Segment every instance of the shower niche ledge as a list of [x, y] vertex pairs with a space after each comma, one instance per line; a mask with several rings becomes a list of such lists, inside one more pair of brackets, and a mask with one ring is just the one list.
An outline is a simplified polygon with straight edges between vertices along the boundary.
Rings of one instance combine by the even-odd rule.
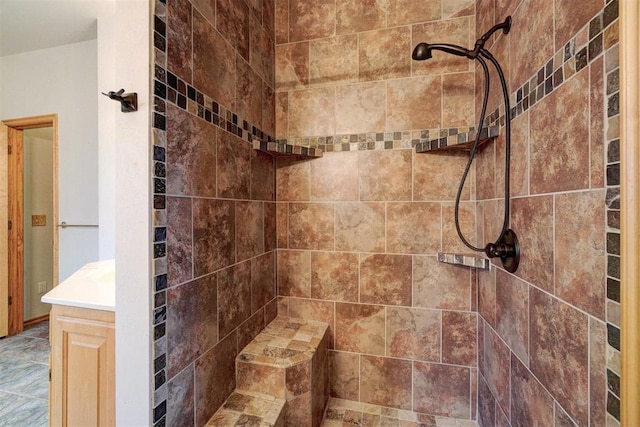
[[270, 142], [257, 140], [253, 140], [253, 149], [260, 151], [265, 152], [271, 155], [279, 157], [284, 156], [291, 156], [311, 158], [318, 158], [323, 157], [323, 151], [317, 148], [294, 145], [281, 142]]
[[439, 262], [455, 265], [464, 266], [481, 270], [490, 270], [490, 261], [487, 257], [482, 257], [471, 254], [461, 254], [455, 253], [437, 252], [437, 258]]
[[[419, 143], [415, 146], [416, 153], [449, 154], [453, 155], [462, 153], [467, 154], [471, 152], [477, 135], [475, 131], [458, 134]], [[500, 127], [496, 125], [482, 128], [480, 132], [480, 137], [477, 150], [478, 154], [491, 142], [499, 136]]]

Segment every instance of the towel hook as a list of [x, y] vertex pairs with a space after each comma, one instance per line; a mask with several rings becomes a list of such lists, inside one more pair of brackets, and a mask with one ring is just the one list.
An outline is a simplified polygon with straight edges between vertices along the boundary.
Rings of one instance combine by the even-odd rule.
[[137, 93], [124, 93], [124, 89], [121, 89], [117, 92], [111, 91], [107, 93], [101, 93], [113, 100], [119, 101], [121, 104], [121, 112], [133, 112], [137, 111], [138, 107], [137, 100]]

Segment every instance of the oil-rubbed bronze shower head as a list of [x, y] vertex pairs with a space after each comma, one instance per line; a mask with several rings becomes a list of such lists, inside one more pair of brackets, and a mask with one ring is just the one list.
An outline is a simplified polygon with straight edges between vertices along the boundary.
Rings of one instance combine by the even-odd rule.
[[417, 45], [414, 50], [412, 54], [412, 59], [420, 61], [421, 60], [426, 60], [432, 58], [432, 53], [435, 49], [441, 51], [458, 56], [469, 57], [467, 58], [473, 59], [471, 55], [472, 52], [460, 46], [449, 44], [430, 44], [422, 42]]

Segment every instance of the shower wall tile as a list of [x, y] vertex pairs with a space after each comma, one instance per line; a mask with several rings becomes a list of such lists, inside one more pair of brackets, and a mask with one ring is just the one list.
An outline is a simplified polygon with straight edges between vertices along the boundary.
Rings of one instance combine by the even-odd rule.
[[411, 42], [411, 30], [408, 26], [391, 28], [362, 33], [359, 36], [359, 75], [361, 81], [388, 79], [407, 77], [411, 76], [412, 68], [410, 53], [412, 49]]
[[414, 388], [413, 404], [415, 411], [449, 417], [469, 419], [471, 410], [470, 393], [470, 373], [469, 368], [428, 363], [414, 362], [414, 372], [413, 376]]
[[[497, 191], [496, 187], [498, 182], [496, 178], [496, 168], [499, 167], [496, 163], [496, 146], [492, 145], [483, 150], [477, 155], [476, 172], [476, 198], [483, 200], [492, 199], [496, 197]], [[500, 142], [504, 143], [503, 137], [499, 136], [496, 142]]]
[[[466, 17], [447, 20], [429, 22], [412, 25], [412, 36], [413, 44], [416, 45], [421, 42], [428, 42], [432, 40], [437, 40], [441, 43], [447, 43], [465, 46], [469, 46], [472, 41], [470, 33], [470, 19]], [[433, 52], [433, 57], [427, 61], [413, 62], [412, 67], [412, 71], [413, 75], [426, 75], [450, 73], [471, 71], [473, 65], [465, 58], [459, 57], [436, 51], [437, 52]]]
[[347, 34], [384, 28], [386, 21], [386, 4], [377, 0], [336, 0], [336, 34]]
[[275, 39], [277, 44], [288, 43], [289, 41], [289, 0], [275, 0]]
[[513, 353], [528, 366], [529, 363], [529, 285], [519, 280], [515, 277], [501, 270], [496, 270], [496, 331], [507, 344]]
[[[469, 250], [459, 238], [455, 226], [454, 203], [443, 203], [442, 212], [442, 250], [446, 252], [459, 253], [468, 253]], [[475, 222], [476, 218], [476, 213], [475, 204], [470, 203], [461, 203], [459, 207], [459, 225], [465, 239], [472, 245], [477, 246], [476, 237], [476, 226]]]
[[406, 201], [411, 200], [412, 187], [411, 183], [412, 175], [412, 152], [405, 150], [381, 151], [359, 152], [359, 165], [360, 199], [364, 201]]
[[189, 280], [193, 278], [193, 251], [192, 228], [192, 202], [190, 198], [167, 197], [167, 254], [168, 258], [167, 263], [167, 281], [169, 286], [175, 285]]
[[333, 36], [335, 32], [336, 10], [336, 4], [335, 0], [320, 0], [311, 2], [307, 0], [289, 0], [289, 38], [291, 42], [321, 38]]
[[372, 305], [341, 303], [336, 303], [335, 314], [335, 346], [337, 350], [368, 354], [381, 355], [385, 355], [385, 307], [381, 305]]
[[235, 263], [235, 204], [231, 201], [208, 199], [195, 199], [193, 205], [194, 222], [193, 226], [194, 252], [194, 271], [196, 278]]
[[360, 301], [367, 303], [410, 306], [412, 305], [412, 258], [408, 255], [396, 255], [375, 254], [371, 255], [361, 255], [360, 260]]
[[352, 83], [358, 81], [358, 36], [355, 34], [351, 34], [324, 39], [310, 41], [309, 66], [309, 78], [311, 86], [320, 85], [328, 85], [342, 83]]
[[595, 190], [587, 192], [556, 195], [556, 228], [555, 235], [556, 257], [556, 280], [555, 287], [557, 296], [581, 309], [602, 320], [605, 320], [605, 232], [604, 228], [605, 220], [605, 190]]
[[396, 308], [388, 307], [386, 318], [386, 355], [399, 358], [417, 360], [439, 362], [441, 358], [441, 344], [440, 332], [443, 326], [442, 314], [441, 310], [417, 309], [400, 307]]
[[263, 129], [262, 117], [263, 103], [262, 101], [263, 93], [262, 87], [263, 80], [241, 56], [236, 56], [236, 109], [239, 115], [243, 117], [250, 122]]
[[237, 261], [242, 261], [259, 255], [264, 253], [264, 203], [256, 201], [238, 201], [236, 204], [236, 257]]
[[168, 381], [168, 392], [167, 421], [169, 425], [178, 426], [183, 426], [187, 427], [193, 425], [194, 415], [194, 373], [193, 364]]
[[310, 163], [311, 200], [316, 201], [355, 201], [359, 199], [358, 176], [358, 152], [347, 152], [345, 153], [324, 153], [323, 157], [315, 159]]
[[[521, 1], [519, 0], [495, 0], [495, 22], [503, 22], [505, 18], [509, 15], [513, 14], [513, 13]], [[485, 31], [492, 26], [490, 24], [489, 27], [486, 27]]]
[[478, 423], [480, 427], [491, 427], [497, 425], [495, 420], [496, 416], [495, 399], [483, 377], [480, 374], [479, 378], [478, 401]]
[[601, 425], [606, 424], [607, 404], [606, 400], [607, 386], [607, 374], [603, 368], [606, 364], [607, 331], [606, 324], [590, 317], [589, 321], [590, 371], [589, 375], [590, 389], [590, 418], [592, 425]]
[[440, 249], [441, 239], [441, 224], [440, 217], [441, 207], [440, 203], [423, 203], [408, 202], [404, 203], [388, 203], [386, 212], [387, 226], [387, 253], [433, 254]]
[[[587, 424], [588, 420], [588, 403], [589, 398], [588, 385], [589, 372], [588, 367], [588, 321], [587, 316], [553, 297], [531, 287], [530, 292], [530, 315], [531, 335], [530, 339], [531, 351], [530, 369], [546, 388], [553, 394], [555, 398], [567, 411], [570, 415], [580, 423]], [[564, 363], [557, 363], [560, 359]]]
[[383, 252], [385, 247], [385, 207], [383, 203], [336, 203], [335, 208], [335, 244], [336, 250], [345, 251], [376, 252]]
[[300, 161], [294, 158], [282, 157], [277, 160], [276, 175], [276, 192], [278, 201], [306, 201], [310, 199], [310, 162], [305, 160]]
[[218, 272], [217, 276], [218, 284], [218, 322], [219, 336], [223, 338], [251, 316], [251, 261], [246, 261], [227, 268]]
[[358, 401], [360, 388], [360, 374], [359, 370], [360, 356], [357, 354], [338, 351], [329, 351], [330, 375], [330, 395], [337, 398]]
[[289, 133], [288, 128], [289, 100], [289, 96], [287, 92], [278, 92], [275, 96], [275, 118], [276, 134], [275, 132], [277, 138], [286, 138]]
[[244, 2], [240, 2], [232, 0], [216, 0], [216, 28], [245, 60], [249, 60], [249, 46], [250, 42], [249, 27], [249, 6]]
[[[273, 159], [269, 154], [254, 150], [250, 150], [251, 161], [250, 194], [252, 200], [258, 200], [274, 202], [276, 198], [275, 190], [275, 172]], [[265, 212], [265, 222], [267, 217]], [[265, 203], [265, 210], [267, 205]], [[265, 223], [265, 230], [267, 226]]]
[[[272, 87], [263, 82], [262, 87], [263, 91], [262, 98], [262, 131], [268, 135], [275, 135], [276, 120], [275, 101], [276, 93]], [[265, 139], [263, 134], [263, 139]]]
[[517, 357], [511, 356], [511, 370], [512, 374], [511, 381], [512, 392], [511, 411], [511, 424], [519, 426], [533, 425], [537, 424], [542, 425], [554, 425], [554, 402], [552, 398], [544, 388], [524, 365], [520, 361]]
[[513, 229], [517, 230], [518, 238], [526, 242], [530, 250], [522, 251], [517, 276], [549, 292], [554, 292], [554, 261], [555, 257], [554, 246], [554, 201], [552, 196], [535, 197], [518, 198], [512, 199], [511, 208], [512, 212], [511, 223]]
[[206, 18], [209, 23], [213, 26], [215, 25], [215, 1], [209, 0], [190, 0], [194, 8], [205, 18]]
[[350, 134], [366, 132], [382, 132], [385, 128], [385, 84], [382, 82], [375, 82], [371, 83], [364, 83], [341, 86], [339, 90], [336, 90], [336, 96], [335, 100], [336, 104], [336, 133], [343, 134]]
[[276, 295], [276, 257], [275, 252], [270, 252], [251, 259], [251, 263], [252, 311], [255, 312], [261, 310], [261, 308], [274, 299]]
[[288, 248], [288, 203], [276, 203], [276, 224], [277, 248]]
[[570, 0], [557, 3], [555, 6], [555, 42], [556, 50], [563, 46], [586, 24], [602, 9], [603, 3], [599, 1], [592, 1], [584, 2], [576, 0]]
[[[529, 112], [526, 112], [512, 121], [511, 141], [510, 176], [510, 194], [513, 196], [524, 196], [529, 194], [529, 154], [530, 150], [529, 143]], [[500, 137], [496, 146], [495, 169], [496, 167], [495, 194], [503, 194], [504, 190], [505, 164], [504, 165], [505, 153], [504, 132]], [[478, 172], [481, 168], [477, 167]]]
[[593, 62], [590, 67], [590, 158], [591, 188], [601, 188], [605, 186], [605, 173], [604, 169], [605, 161], [605, 151], [604, 146], [605, 142], [604, 127], [605, 108], [604, 93], [604, 61], [602, 56]]
[[489, 271], [478, 272], [478, 312], [481, 316], [489, 325], [495, 329], [496, 325], [496, 270], [492, 269]]
[[442, 2], [442, 19], [459, 17], [466, 16], [474, 16], [475, 10], [475, 0], [451, 0]]
[[289, 248], [294, 249], [327, 250], [334, 250], [334, 209], [333, 204], [322, 203], [291, 203], [289, 206]]
[[[275, 45], [266, 28], [262, 27], [256, 19], [252, 16], [250, 30], [250, 60], [251, 66], [267, 85], [274, 89], [275, 85], [275, 75], [276, 71], [274, 66], [275, 50]], [[264, 2], [266, 7], [266, 2]]]
[[193, 40], [191, 32], [192, 20], [192, 8], [189, 0], [175, 0], [170, 2], [167, 8], [167, 65], [174, 73], [187, 82], [191, 82], [193, 69], [192, 46]]
[[484, 357], [480, 357], [479, 364], [480, 372], [484, 376], [491, 391], [495, 397], [497, 403], [508, 417], [510, 413], [511, 396], [510, 391], [510, 361], [511, 353], [508, 346], [504, 343], [491, 327], [485, 323], [484, 328], [483, 340], [484, 346]]
[[[531, 167], [530, 171], [531, 190], [533, 194], [582, 189], [589, 188], [589, 148], [582, 148], [589, 140], [589, 93], [581, 88], [588, 88], [589, 76], [587, 70], [583, 70], [531, 109]], [[556, 119], [563, 116], [561, 121]]]
[[353, 253], [327, 252], [311, 252], [311, 298], [350, 302], [358, 302], [359, 263], [358, 255]]
[[[456, 74], [444, 75], [442, 79], [442, 99], [443, 103], [442, 110], [442, 123], [448, 126], [456, 126], [461, 127], [473, 125], [475, 111], [473, 103], [468, 102], [474, 97], [475, 91], [475, 79], [473, 73], [460, 73]], [[433, 96], [432, 92], [429, 96]]]
[[289, 136], [302, 135], [331, 135], [335, 133], [335, 113], [336, 109], [335, 98], [335, 89], [332, 87], [325, 87], [305, 90], [294, 91], [289, 93]]
[[251, 150], [250, 146], [237, 137], [226, 132], [218, 132], [217, 149], [217, 193], [218, 197], [226, 198], [245, 199], [249, 198], [251, 175]]
[[444, 309], [466, 311], [470, 310], [471, 288], [471, 275], [468, 269], [437, 262], [437, 258], [430, 256], [413, 256], [413, 307]]
[[[388, 81], [386, 99], [387, 105], [386, 130], [392, 131], [398, 129], [421, 129], [440, 128], [443, 124], [442, 105], [445, 101], [442, 92], [442, 80], [440, 76], [425, 76]], [[468, 126], [471, 120], [460, 126]]]
[[278, 79], [276, 86], [276, 91], [286, 91], [296, 89], [303, 89], [309, 87], [309, 41], [287, 44], [276, 46], [275, 51], [276, 64], [275, 69]]
[[167, 111], [167, 140], [166, 155], [167, 193], [173, 195], [187, 195], [209, 197], [215, 196], [216, 176], [216, 150], [217, 130], [211, 125], [200, 121], [188, 113], [169, 104]]
[[364, 402], [382, 406], [407, 410], [411, 409], [412, 405], [411, 399], [412, 381], [412, 362], [405, 360], [362, 355], [360, 366], [361, 393], [360, 400]]
[[388, 4], [387, 26], [394, 26], [430, 21], [435, 21], [441, 19], [441, 3], [446, 3], [448, 2], [439, 0], [419, 3], [411, 0], [390, 0]]
[[297, 298], [289, 298], [289, 316], [295, 318], [299, 318], [307, 320], [313, 320], [327, 323], [329, 326], [329, 347], [334, 348], [334, 338], [337, 334], [338, 329], [337, 325], [338, 319], [336, 307], [340, 303], [335, 303], [331, 301], [314, 300]]
[[[475, 31], [474, 40], [480, 37], [496, 23], [501, 20], [496, 15], [496, 0], [476, 0], [476, 27], [471, 30]], [[522, 2], [520, 0], [511, 0], [518, 3]]]
[[211, 349], [218, 341], [217, 326], [217, 282], [215, 273], [193, 281], [167, 290], [167, 374], [170, 379], [191, 363], [196, 358]]
[[478, 322], [476, 313], [469, 313], [453, 311], [442, 311], [442, 363], [476, 367], [478, 352], [477, 345], [477, 324]]
[[284, 296], [311, 297], [311, 252], [305, 251], [279, 250], [277, 254], [277, 272], [278, 294]]
[[[459, 158], [452, 156], [414, 155], [414, 159], [413, 166], [414, 170], [413, 177], [413, 200], [418, 201], [451, 201], [455, 200], [458, 187], [458, 183], [463, 174], [465, 165]], [[470, 196], [469, 186], [465, 186], [460, 200], [469, 200]]]

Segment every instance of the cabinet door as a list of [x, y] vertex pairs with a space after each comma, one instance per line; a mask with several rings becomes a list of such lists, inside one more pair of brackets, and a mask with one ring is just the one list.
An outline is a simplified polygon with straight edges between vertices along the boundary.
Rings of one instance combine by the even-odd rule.
[[115, 328], [112, 322], [73, 317], [59, 313], [54, 318], [52, 336], [52, 376], [51, 425], [62, 426], [114, 426], [114, 378]]

